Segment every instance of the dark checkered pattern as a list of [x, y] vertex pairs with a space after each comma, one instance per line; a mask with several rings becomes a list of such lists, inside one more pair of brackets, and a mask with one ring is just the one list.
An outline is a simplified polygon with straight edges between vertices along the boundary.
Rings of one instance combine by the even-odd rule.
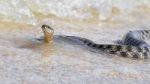
[[150, 39], [150, 30], [139, 30], [137, 31], [131, 31], [126, 34], [123, 40], [123, 44], [122, 45], [108, 44], [97, 44], [92, 41], [88, 39], [74, 36], [67, 36], [68, 38], [75, 39], [81, 42], [83, 43], [81, 44], [84, 44], [92, 48], [106, 52], [111, 54], [115, 54], [119, 56], [125, 57], [132, 58], [147, 59], [148, 57], [149, 55], [150, 57], [150, 49], [149, 45], [145, 42], [146, 39]]

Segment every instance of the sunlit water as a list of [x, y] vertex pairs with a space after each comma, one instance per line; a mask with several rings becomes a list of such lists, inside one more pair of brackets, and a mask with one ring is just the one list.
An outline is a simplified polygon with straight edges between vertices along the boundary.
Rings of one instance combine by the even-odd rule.
[[[36, 0], [33, 4], [33, 0], [10, 0], [9, 2], [6, 0], [1, 0], [0, 3], [1, 12], [0, 13], [0, 78], [0, 84], [61, 84], [121, 84], [150, 84], [150, 59], [143, 60], [137, 59], [132, 59], [120, 57], [116, 55], [112, 55], [102, 52], [97, 51], [75, 43], [66, 39], [58, 37], [58, 35], [62, 35], [77, 36], [87, 38], [97, 43], [102, 44], [114, 44], [116, 40], [122, 39], [123, 35], [129, 31], [132, 30], [150, 29], [150, 25], [149, 24], [150, 20], [149, 16], [150, 12], [149, 5], [149, 0], [129, 0], [123, 1], [115, 0], [117, 1], [107, 0], [97, 0], [93, 1], [87, 0], [60, 0]], [[48, 24], [55, 30], [53, 42], [52, 44], [46, 44], [41, 41], [36, 40], [43, 36], [43, 33], [41, 29], [41, 24]]]
[[39, 25], [33, 26], [28, 26], [16, 24], [6, 23], [2, 23], [6, 25], [1, 25], [0, 42], [0, 79], [0, 83], [29, 83], [36, 84], [34, 83], [45, 84], [49, 83], [54, 84], [68, 84], [72, 83], [77, 84], [84, 84], [89, 83], [87, 84], [111, 83], [120, 84], [120, 83], [124, 84], [129, 83], [137, 83], [142, 84], [140, 83], [148, 84], [150, 81], [150, 59], [145, 60], [141, 60], [125, 58], [107, 54], [108, 53], [98, 52], [89, 48], [85, 48], [84, 46], [78, 45], [74, 43], [61, 38], [57, 38], [57, 36], [54, 36], [53, 44], [46, 44], [35, 39], [42, 37], [43, 33], [40, 27], [43, 24], [49, 24], [55, 31], [55, 35], [71, 35], [78, 36], [90, 39], [98, 43], [105, 43], [114, 44], [115, 41], [122, 38], [124, 34], [130, 30], [145, 29], [149, 29], [148, 24], [146, 27], [146, 22], [140, 23], [140, 26], [138, 22], [134, 23], [102, 23], [101, 25], [93, 24], [81, 23], [63, 20], [60, 20], [52, 17], [49, 21], [48, 19], [42, 21]]

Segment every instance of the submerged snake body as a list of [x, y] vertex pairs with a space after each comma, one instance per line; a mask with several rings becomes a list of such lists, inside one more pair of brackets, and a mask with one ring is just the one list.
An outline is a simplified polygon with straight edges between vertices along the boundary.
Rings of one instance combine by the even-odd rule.
[[[65, 38], [67, 38], [76, 42], [78, 42], [91, 48], [102, 51], [112, 54], [114, 54], [124, 57], [132, 58], [147, 59], [150, 54], [150, 47], [145, 41], [145, 40], [150, 39], [150, 30], [140, 30], [136, 31], [131, 31], [127, 33], [124, 37], [123, 42], [122, 40], [122, 44], [118, 45], [112, 44], [98, 44], [88, 39], [74, 36], [65, 36]], [[45, 42], [48, 43], [52, 40], [53, 29], [47, 25], [43, 25], [42, 28], [45, 36], [44, 37]]]
[[97, 44], [92, 41], [88, 39], [79, 37], [72, 36], [68, 36], [66, 37], [71, 39], [79, 42], [79, 41], [83, 44], [88, 46], [97, 50], [99, 50], [112, 54], [114, 54], [124, 57], [132, 58], [147, 59], [150, 54], [150, 48], [148, 44], [143, 40], [145, 40], [149, 38], [150, 38], [150, 30], [144, 30], [140, 31], [131, 31], [125, 35], [123, 42], [123, 44], [122, 45], [108, 44]]
[[128, 32], [124, 38], [124, 42], [122, 42], [126, 45], [130, 45], [144, 47], [145, 46], [146, 47], [150, 46], [145, 42], [145, 40], [150, 39], [150, 30], [139, 30], [137, 31], [130, 31], [129, 34]]

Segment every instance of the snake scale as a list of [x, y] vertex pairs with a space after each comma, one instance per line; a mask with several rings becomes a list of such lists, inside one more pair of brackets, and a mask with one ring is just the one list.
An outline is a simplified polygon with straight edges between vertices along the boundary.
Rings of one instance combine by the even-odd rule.
[[[88, 39], [80, 37], [72, 36], [64, 36], [67, 38], [71, 40], [75, 40], [74, 41], [82, 43], [82, 45], [85, 45], [91, 48], [98, 50], [103, 51], [110, 54], [114, 54], [122, 57], [134, 58], [143, 59], [147, 59], [150, 55], [150, 47], [146, 41], [148, 39], [150, 39], [150, 30], [139, 30], [135, 31], [131, 31], [129, 32], [125, 35], [123, 41], [122, 39], [122, 44], [98, 44]], [[47, 28], [51, 28], [47, 25], [43, 25], [45, 26], [41, 26], [44, 27], [45, 29]]]

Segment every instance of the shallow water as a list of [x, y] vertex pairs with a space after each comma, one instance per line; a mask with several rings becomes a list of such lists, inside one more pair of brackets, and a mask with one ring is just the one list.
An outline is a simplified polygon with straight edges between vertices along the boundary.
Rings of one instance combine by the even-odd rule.
[[[69, 41], [63, 38], [57, 37], [57, 35], [70, 35], [82, 37], [92, 40], [97, 43], [106, 44], [104, 43], [113, 44], [117, 40], [121, 40], [124, 34], [131, 30], [146, 29], [150, 29], [149, 24], [150, 20], [149, 16], [150, 12], [149, 0], [123, 0], [125, 1], [118, 0], [114, 1], [110, 0], [60, 0], [35, 0], [1, 0], [0, 3], [1, 12], [0, 13], [0, 84], [48, 84], [46, 83], [55, 84], [115, 84], [150, 84], [150, 59], [142, 60], [132, 59], [120, 57], [101, 52], [76, 44], [75, 42]], [[51, 26], [55, 30], [55, 34], [54, 39], [52, 44], [46, 44], [35, 39], [40, 38], [44, 35], [40, 27], [43, 24], [47, 24]]]
[[[18, 84], [22, 83], [26, 84], [30, 83], [35, 84], [45, 84], [49, 83], [54, 84], [87, 84], [85, 83], [92, 84], [97, 84], [101, 83], [108, 84], [113, 83], [118, 84], [122, 83], [123, 84], [128, 84], [126, 83], [132, 84], [134, 83], [139, 84], [143, 83], [145, 84], [149, 84], [150, 80], [150, 59], [145, 60], [141, 60], [125, 58], [107, 54], [102, 52], [98, 52], [94, 50], [78, 45], [72, 42], [68, 42], [67, 40], [61, 38], [57, 38], [57, 35], [71, 35], [78, 36], [90, 39], [98, 43], [105, 43], [114, 44], [114, 40], [115, 41], [122, 38], [124, 34], [130, 30], [145, 29], [149, 29], [149, 25], [147, 25], [148, 21], [147, 22], [125, 23], [102, 23], [101, 25], [97, 24], [81, 23], [69, 21], [61, 20], [54, 18], [49, 19], [51, 20], [43, 20], [40, 24], [35, 26], [14, 24], [12, 23], [2, 23], [0, 26], [1, 33], [0, 34], [0, 76], [0, 83], [11, 84], [13, 83]], [[52, 44], [45, 44], [35, 39], [42, 37], [43, 35], [40, 27], [42, 24], [49, 24], [54, 28], [55, 32], [55, 36]]]

